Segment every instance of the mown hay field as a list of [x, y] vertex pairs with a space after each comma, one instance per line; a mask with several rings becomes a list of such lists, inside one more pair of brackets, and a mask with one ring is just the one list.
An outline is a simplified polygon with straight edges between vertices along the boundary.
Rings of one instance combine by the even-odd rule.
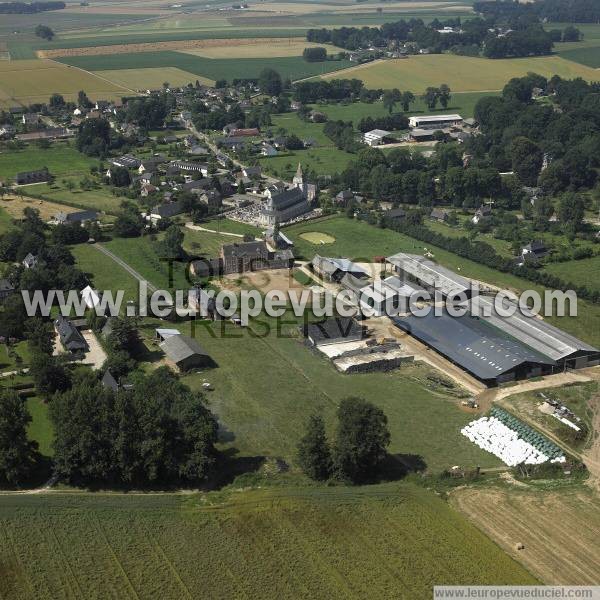
[[109, 80], [117, 85], [123, 85], [135, 90], [158, 89], [162, 87], [163, 83], [167, 82], [172, 86], [184, 86], [197, 80], [202, 84], [210, 86], [214, 85], [214, 80], [202, 77], [198, 75], [187, 72], [175, 67], [162, 67], [158, 68], [147, 68], [115, 70], [97, 71], [95, 74]]
[[128, 89], [105, 80], [92, 74], [49, 60], [22, 60], [18, 61], [0, 61], [0, 107], [9, 107], [18, 104], [29, 104], [37, 102], [47, 102], [49, 97], [54, 93], [59, 93], [69, 100], [76, 99], [78, 91], [84, 89], [91, 99], [116, 99], [130, 93]]
[[48, 494], [41, 496], [0, 496], [0, 594], [21, 600], [127, 598], [177, 600], [184, 598], [241, 598], [354, 599], [371, 597], [416, 600], [430, 598], [434, 584], [534, 584], [537, 580], [432, 492], [407, 484], [392, 484], [362, 488], [300, 488], [192, 495]]
[[[598, 536], [600, 532], [600, 507], [596, 493], [584, 488], [557, 492], [525, 491], [516, 488], [502, 490], [475, 488], [464, 488], [452, 493], [452, 504], [461, 510], [469, 519], [546, 584], [559, 585], [598, 585], [600, 570], [600, 551], [598, 545]], [[523, 544], [525, 549], [517, 551], [515, 547], [517, 543]]]
[[496, 60], [450, 55], [426, 55], [424, 56], [413, 56], [403, 60], [382, 60], [348, 69], [340, 73], [325, 75], [326, 79], [346, 77], [361, 79], [368, 88], [391, 88], [408, 89], [420, 94], [429, 86], [438, 86], [442, 83], [447, 83], [454, 92], [500, 90], [512, 77], [522, 77], [531, 71], [547, 77], [557, 75], [569, 79], [580, 77], [591, 82], [598, 78], [598, 71], [557, 56], [516, 59], [500, 59]]

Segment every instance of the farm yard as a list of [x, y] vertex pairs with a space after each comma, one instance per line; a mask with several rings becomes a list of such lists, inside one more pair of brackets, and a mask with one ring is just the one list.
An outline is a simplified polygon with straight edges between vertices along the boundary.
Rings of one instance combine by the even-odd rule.
[[[404, 60], [381, 60], [344, 70], [334, 77], [359, 78], [369, 88], [389, 88], [396, 87], [421, 93], [429, 86], [447, 83], [454, 92], [496, 91], [501, 89], [510, 78], [526, 76], [530, 71], [549, 78], [555, 75], [570, 79], [580, 77], [588, 81], [595, 81], [598, 75], [594, 69], [570, 61], [558, 56], [494, 60], [445, 54], [438, 55], [413, 56]], [[333, 79], [333, 75], [325, 75], [324, 79]]]
[[429, 597], [431, 582], [490, 584], [494, 583], [533, 584], [537, 580], [440, 499], [418, 486], [389, 484], [362, 488], [279, 488], [200, 495], [135, 495], [58, 493], [41, 496], [0, 496], [2, 559], [0, 591], [5, 598], [38, 599], [104, 598], [108, 589], [118, 598], [162, 598], [166, 600], [197, 597], [224, 598], [244, 597], [277, 598], [359, 598], [373, 595], [411, 600]]
[[[318, 251], [318, 247], [299, 237], [301, 233], [318, 230], [334, 237], [336, 241], [327, 247], [327, 256], [342, 256], [350, 258], [357, 262], [370, 262], [373, 256], [388, 256], [396, 252], [405, 252], [422, 255], [427, 249], [433, 253], [436, 261], [451, 269], [460, 271], [462, 275], [512, 290], [535, 290], [543, 294], [544, 288], [508, 273], [503, 273], [431, 245], [423, 243], [400, 233], [385, 229], [381, 230], [366, 223], [338, 216], [332, 216], [308, 223], [296, 224], [285, 228], [285, 233], [294, 241], [297, 256], [310, 259]], [[600, 343], [600, 332], [596, 324], [600, 318], [600, 306], [578, 299], [578, 317], [551, 317], [549, 322], [579, 338], [583, 339], [596, 346]]]
[[90, 99], [101, 99], [114, 100], [130, 93], [130, 89], [112, 83], [90, 73], [48, 60], [38, 60], [12, 61], [0, 61], [0, 108], [6, 108], [18, 104], [24, 105], [39, 102], [45, 102], [54, 93], [60, 93], [67, 99], [71, 100], [76, 99], [79, 90], [85, 89]]

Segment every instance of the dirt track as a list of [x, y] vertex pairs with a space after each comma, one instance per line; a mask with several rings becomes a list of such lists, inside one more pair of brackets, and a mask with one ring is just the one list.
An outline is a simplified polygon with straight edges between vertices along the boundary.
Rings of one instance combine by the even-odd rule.
[[[600, 536], [600, 504], [596, 495], [585, 491], [564, 491], [560, 493], [535, 491], [523, 492], [518, 488], [510, 490], [471, 488], [461, 488], [452, 493], [451, 502], [484, 532], [546, 584], [565, 585], [597, 585], [600, 581], [600, 549], [598, 543]], [[524, 543], [524, 550], [516, 550], [516, 543]]]

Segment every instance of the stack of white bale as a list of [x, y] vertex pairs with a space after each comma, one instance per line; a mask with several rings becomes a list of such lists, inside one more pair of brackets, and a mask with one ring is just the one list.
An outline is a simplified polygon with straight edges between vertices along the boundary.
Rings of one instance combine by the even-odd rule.
[[[495, 417], [484, 417], [470, 423], [461, 430], [462, 434], [481, 448], [493, 454], [502, 460], [507, 466], [515, 466], [519, 464], [541, 464], [548, 461], [549, 457], [524, 440], [518, 437], [517, 433], [505, 425]], [[565, 462], [565, 457], [561, 456], [551, 462]]]

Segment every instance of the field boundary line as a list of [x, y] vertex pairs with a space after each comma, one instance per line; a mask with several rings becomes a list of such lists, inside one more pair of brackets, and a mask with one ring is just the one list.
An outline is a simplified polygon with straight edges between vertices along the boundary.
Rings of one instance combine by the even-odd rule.
[[60, 65], [61, 68], [72, 68], [92, 76], [102, 81], [104, 81], [116, 87], [120, 88], [124, 90], [132, 93], [136, 96], [140, 96], [139, 92], [116, 83], [102, 76], [97, 75], [95, 72], [86, 70], [80, 67], [69, 65], [62, 63], [51, 58], [45, 58], [44, 60], [50, 61], [57, 65]]

